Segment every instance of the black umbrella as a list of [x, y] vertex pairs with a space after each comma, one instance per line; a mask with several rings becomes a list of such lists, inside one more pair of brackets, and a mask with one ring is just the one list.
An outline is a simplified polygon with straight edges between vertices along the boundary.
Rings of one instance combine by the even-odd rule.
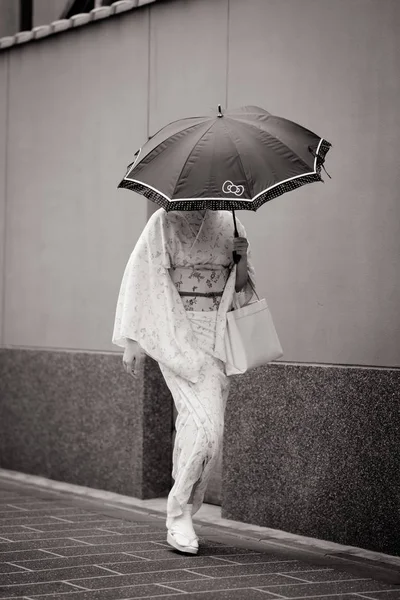
[[222, 113], [220, 105], [217, 113], [212, 116], [194, 117], [174, 121], [160, 130], [136, 153], [134, 162], [129, 166], [126, 175], [117, 187], [130, 189], [157, 203], [166, 210], [232, 210], [235, 224], [235, 235], [238, 235], [234, 210], [239, 209], [256, 211], [263, 203], [306, 184], [322, 181], [321, 172], [330, 143], [309, 130], [289, 120], [272, 115], [263, 109], [255, 106], [247, 106]]

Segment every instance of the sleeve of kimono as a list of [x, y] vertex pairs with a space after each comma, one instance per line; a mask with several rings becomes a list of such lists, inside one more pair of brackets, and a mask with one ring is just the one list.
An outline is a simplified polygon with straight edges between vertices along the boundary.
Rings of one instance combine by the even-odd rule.
[[178, 375], [196, 384], [205, 358], [204, 353], [198, 346], [180, 296], [169, 274], [170, 256], [168, 252], [170, 228], [166, 222], [164, 211], [159, 209], [150, 217], [128, 261], [123, 276], [117, 303], [112, 343], [125, 348], [127, 338], [138, 341], [144, 352], [157, 361], [168, 367]]
[[[258, 300], [251, 286], [251, 283], [256, 290], [256, 274], [252, 259], [252, 252], [250, 243], [248, 239], [247, 257], [248, 275], [248, 279], [244, 287], [238, 292], [234, 291], [233, 305], [235, 308], [239, 308], [252, 301]], [[247, 238], [247, 234], [245, 229], [241, 222], [236, 218], [238, 232], [240, 237], [243, 237]]]

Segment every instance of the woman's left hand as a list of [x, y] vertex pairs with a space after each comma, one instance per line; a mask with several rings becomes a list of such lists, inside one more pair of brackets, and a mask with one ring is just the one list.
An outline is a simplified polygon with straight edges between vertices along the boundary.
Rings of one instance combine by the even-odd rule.
[[246, 256], [247, 254], [248, 242], [247, 238], [241, 237], [234, 237], [233, 240], [233, 249], [238, 255], [242, 256]]

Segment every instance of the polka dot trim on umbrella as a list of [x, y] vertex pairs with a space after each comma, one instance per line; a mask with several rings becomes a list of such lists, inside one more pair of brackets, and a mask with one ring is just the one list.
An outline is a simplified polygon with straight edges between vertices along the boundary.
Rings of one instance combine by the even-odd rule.
[[182, 211], [201, 210], [205, 209], [214, 210], [249, 210], [256, 211], [260, 206], [273, 199], [307, 184], [323, 181], [321, 177], [321, 169], [327, 153], [331, 147], [331, 144], [325, 140], [322, 140], [320, 147], [316, 166], [317, 172], [309, 174], [281, 183], [259, 195], [252, 201], [242, 201], [235, 198], [226, 198], [216, 199], [198, 198], [170, 201], [163, 195], [155, 190], [147, 187], [146, 185], [124, 179], [119, 183], [118, 188], [126, 188], [136, 192], [142, 195], [161, 206], [167, 211], [177, 210]]

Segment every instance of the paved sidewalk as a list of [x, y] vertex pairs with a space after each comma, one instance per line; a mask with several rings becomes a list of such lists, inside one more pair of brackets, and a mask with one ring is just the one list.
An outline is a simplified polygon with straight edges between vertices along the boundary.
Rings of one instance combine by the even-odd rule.
[[64, 493], [40, 490], [24, 484], [0, 480], [0, 598], [33, 598], [77, 600], [103, 600], [145, 598], [204, 600], [260, 600], [283, 598], [322, 598], [326, 600], [356, 600], [362, 598], [381, 600], [400, 600], [400, 574], [397, 566], [382, 568], [277, 545], [264, 543], [224, 532], [214, 526], [200, 525], [195, 526], [200, 539], [200, 550], [197, 556], [182, 555], [166, 545], [165, 517], [147, 514], [143, 511], [105, 506], [99, 501], [77, 498]]

